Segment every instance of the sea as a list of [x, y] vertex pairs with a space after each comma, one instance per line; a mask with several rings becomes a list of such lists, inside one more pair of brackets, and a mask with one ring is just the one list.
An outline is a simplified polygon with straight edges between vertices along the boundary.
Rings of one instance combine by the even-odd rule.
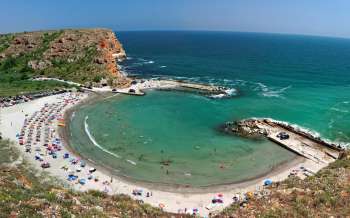
[[183, 185], [191, 187], [201, 187], [242, 182], [265, 175], [275, 168], [296, 158], [295, 154], [265, 139], [249, 139], [223, 133], [219, 128], [223, 123], [252, 117], [269, 118], [287, 122], [328, 140], [347, 146], [350, 141], [350, 39], [258, 33], [183, 31], [133, 31], [131, 32], [116, 32], [117, 37], [122, 44], [128, 56], [126, 60], [120, 64], [121, 70], [128, 75], [147, 79], [156, 78], [173, 79], [224, 86], [230, 90], [229, 97], [213, 96], [206, 96], [194, 93], [171, 91], [149, 91], [142, 97], [119, 95], [82, 106], [75, 112], [69, 125], [71, 133], [70, 139], [71, 147], [82, 155], [111, 170], [116, 174], [132, 180], [165, 185]]

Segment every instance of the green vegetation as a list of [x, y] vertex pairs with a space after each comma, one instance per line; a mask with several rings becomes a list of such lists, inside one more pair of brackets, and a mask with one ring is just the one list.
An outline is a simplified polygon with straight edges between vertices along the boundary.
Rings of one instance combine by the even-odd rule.
[[[77, 82], [87, 85], [97, 85], [105, 77], [110, 84], [121, 84], [117, 78], [116, 69], [113, 68], [114, 60], [111, 56], [112, 53], [119, 51], [117, 47], [121, 45], [114, 41], [114, 36], [111, 31], [100, 29], [94, 30], [70, 30], [16, 33], [12, 34], [0, 35], [0, 96], [4, 96], [35, 92], [68, 87], [62, 83], [42, 81], [38, 82], [29, 80], [34, 77], [50, 77]], [[113, 48], [105, 47], [101, 49], [100, 43], [104, 41], [104, 46], [113, 44]]]
[[62, 82], [52, 81], [37, 81], [23, 80], [19, 80], [21, 81], [4, 82], [0, 82], [0, 97], [4, 97], [11, 96], [26, 94], [31, 93], [31, 94], [44, 91], [51, 91], [60, 89], [71, 88], [72, 86]]
[[[27, 65], [30, 60], [41, 59], [43, 55], [43, 52], [47, 50], [50, 42], [58, 37], [63, 32], [59, 32], [47, 33], [43, 34], [41, 46], [37, 49], [31, 52], [21, 54], [17, 57], [10, 56], [6, 58], [0, 62], [0, 97], [18, 95], [18, 94], [35, 93], [41, 91], [46, 91], [50, 90], [66, 88], [71, 87], [66, 84], [61, 82], [49, 81], [34, 81], [28, 80], [35, 75], [34, 70]], [[9, 47], [9, 41], [13, 39], [15, 35], [5, 35], [0, 38], [0, 51], [5, 49]]]
[[[54, 77], [67, 80], [76, 81], [83, 83], [89, 81], [100, 82], [95, 80], [96, 76], [102, 78], [100, 74], [104, 69], [94, 69], [95, 66], [88, 63], [92, 63], [94, 58], [97, 54], [96, 46], [91, 46], [93, 47], [84, 48], [83, 56], [77, 60], [73, 62], [68, 62], [68, 59], [64, 58], [56, 58], [52, 60], [52, 67], [47, 68], [42, 70], [39, 70], [38, 73], [43, 76], [50, 77]], [[107, 77], [108, 72], [105, 72]], [[95, 72], [99, 74], [97, 74], [90, 72]]]
[[249, 203], [244, 208], [237, 205], [233, 205], [224, 210], [218, 217], [347, 217], [350, 213], [350, 155], [348, 154], [345, 158], [338, 160], [319, 172], [314, 176], [310, 176], [304, 180], [294, 177], [289, 178], [285, 181], [270, 188], [271, 194], [268, 198], [258, 199], [250, 199]]
[[118, 195], [110, 196], [98, 191], [78, 192], [66, 189], [61, 186], [59, 182], [46, 175], [37, 176], [38, 172], [29, 167], [27, 162], [13, 164], [18, 157], [18, 151], [11, 147], [8, 141], [0, 141], [0, 150], [1, 154], [0, 161], [0, 217], [9, 217], [11, 214], [15, 217], [79, 217], [83, 218], [90, 217], [172, 217], [172, 214], [165, 213], [158, 209], [146, 204], [138, 203], [127, 196], [123, 195]]
[[0, 35], [0, 53], [6, 49], [10, 46], [10, 41], [13, 40], [13, 35], [11, 34], [7, 34], [5, 35]]

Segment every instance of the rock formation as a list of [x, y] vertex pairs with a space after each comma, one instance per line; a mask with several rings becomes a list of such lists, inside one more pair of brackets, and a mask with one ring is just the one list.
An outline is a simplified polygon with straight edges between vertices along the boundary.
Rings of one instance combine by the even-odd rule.
[[118, 65], [117, 61], [122, 61], [126, 56], [125, 52], [121, 44], [117, 39], [113, 31], [106, 29], [68, 29], [70, 30], [29, 32], [11, 34], [0, 36], [7, 39], [8, 47], [1, 51], [0, 60], [5, 60], [8, 58], [22, 58], [21, 64], [25, 61], [25, 67], [33, 68], [34, 74], [63, 79], [70, 80], [84, 84], [95, 84], [99, 87], [99, 81], [103, 79], [107, 80], [109, 85], [121, 87], [127, 86], [131, 81], [122, 74]]

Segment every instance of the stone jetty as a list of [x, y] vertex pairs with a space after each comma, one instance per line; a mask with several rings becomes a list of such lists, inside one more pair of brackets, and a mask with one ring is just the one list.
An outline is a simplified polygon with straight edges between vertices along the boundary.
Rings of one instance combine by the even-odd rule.
[[130, 86], [126, 88], [112, 90], [114, 91], [112, 92], [133, 95], [144, 95], [145, 91], [153, 89], [156, 90], [175, 90], [182, 91], [197, 92], [202, 94], [211, 95], [217, 95], [221, 94], [223, 95], [227, 95], [227, 89], [223, 87], [211, 85], [202, 84], [173, 80], [153, 80], [155, 79], [148, 80], [140, 80], [136, 80], [132, 81]]
[[300, 155], [317, 163], [329, 164], [342, 156], [343, 150], [340, 146], [326, 141], [312, 134], [290, 125], [282, 122], [276, 121], [269, 119], [247, 119], [238, 122], [226, 124], [226, 130], [230, 131], [237, 134], [248, 137], [259, 136], [263, 136], [276, 143]]

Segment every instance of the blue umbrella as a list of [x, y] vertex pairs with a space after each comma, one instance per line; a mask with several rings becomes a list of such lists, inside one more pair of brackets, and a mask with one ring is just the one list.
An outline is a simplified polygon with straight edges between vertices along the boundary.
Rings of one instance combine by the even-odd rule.
[[265, 179], [263, 183], [264, 183], [265, 186], [271, 185], [273, 183], [271, 179]]
[[86, 180], [84, 179], [80, 179], [79, 182], [82, 186], [83, 185], [86, 183]]

